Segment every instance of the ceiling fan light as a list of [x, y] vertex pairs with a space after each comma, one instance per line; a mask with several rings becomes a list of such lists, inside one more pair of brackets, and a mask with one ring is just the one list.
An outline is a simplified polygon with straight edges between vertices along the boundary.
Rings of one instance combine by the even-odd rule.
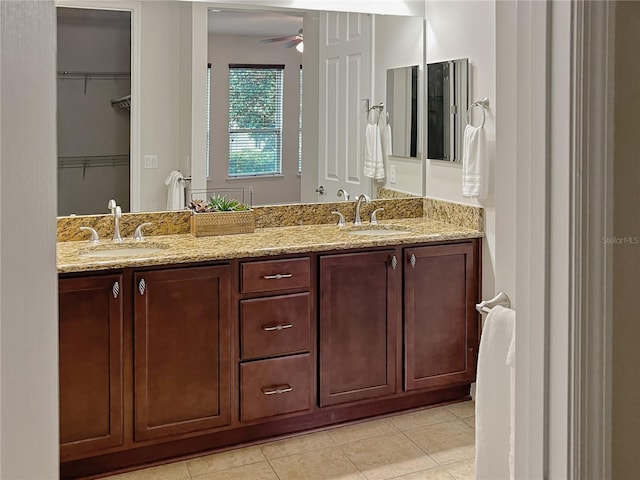
[[303, 42], [301, 42], [297, 44], [296, 47], [295, 47], [298, 52], [303, 53], [304, 47], [304, 46]]

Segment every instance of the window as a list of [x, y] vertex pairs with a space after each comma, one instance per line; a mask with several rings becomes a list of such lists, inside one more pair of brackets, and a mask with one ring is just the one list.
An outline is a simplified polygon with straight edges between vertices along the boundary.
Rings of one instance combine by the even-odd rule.
[[283, 94], [283, 75], [284, 65], [229, 65], [229, 177], [268, 175], [280, 175], [282, 171], [282, 116]]

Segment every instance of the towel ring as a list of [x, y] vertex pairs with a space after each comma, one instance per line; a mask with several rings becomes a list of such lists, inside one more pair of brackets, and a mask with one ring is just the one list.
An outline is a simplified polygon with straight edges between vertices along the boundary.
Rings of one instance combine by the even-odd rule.
[[467, 110], [467, 124], [473, 126], [471, 120], [471, 112], [473, 107], [480, 107], [482, 114], [482, 121], [481, 125], [477, 128], [484, 128], [486, 118], [485, 109], [489, 105], [489, 101], [486, 97], [483, 99], [472, 103]]

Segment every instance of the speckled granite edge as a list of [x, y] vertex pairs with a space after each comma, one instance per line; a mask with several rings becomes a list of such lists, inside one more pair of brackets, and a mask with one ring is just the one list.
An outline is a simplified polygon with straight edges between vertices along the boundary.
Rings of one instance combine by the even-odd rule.
[[[482, 237], [483, 233], [438, 221], [421, 217], [381, 221], [379, 229], [401, 230], [393, 235], [377, 236], [353, 235], [359, 227], [349, 226], [342, 228], [335, 225], [313, 225], [256, 229], [255, 233], [204, 237], [197, 237], [187, 234], [158, 236], [141, 243], [136, 243], [129, 239], [115, 247], [109, 239], [99, 245], [90, 245], [86, 242], [58, 242], [57, 247], [57, 264], [59, 273], [94, 271], [155, 265], [185, 264], [210, 261], [261, 257], [277, 255], [343, 250], [349, 249], [437, 242]], [[141, 247], [158, 248], [153, 254], [132, 255], [113, 257], [87, 256], [82, 254], [113, 248], [127, 248], [132, 252]]]
[[[368, 220], [374, 210], [380, 208], [384, 209], [377, 217], [382, 220], [425, 217], [474, 230], [483, 231], [484, 217], [482, 208], [430, 198], [414, 197], [401, 198], [377, 199], [368, 204], [363, 204], [361, 210], [363, 220]], [[347, 222], [354, 221], [355, 201], [309, 204], [300, 204], [254, 207], [257, 228], [281, 227], [331, 224], [337, 222], [337, 216], [330, 212], [337, 211], [343, 213]], [[145, 236], [154, 236], [190, 233], [190, 211], [174, 211], [170, 212], [124, 213], [121, 221], [121, 234], [123, 238], [131, 237], [136, 227], [146, 221], [152, 224], [144, 229]], [[87, 240], [90, 234], [79, 230], [80, 225], [95, 228], [101, 239], [109, 239], [113, 234], [113, 222], [110, 215], [86, 215], [88, 216], [57, 217], [57, 241], [61, 242]]]
[[[256, 227], [261, 228], [290, 226], [317, 225], [337, 223], [338, 216], [330, 212], [339, 211], [344, 215], [347, 222], [353, 222], [355, 214], [355, 201], [309, 204], [297, 204], [289, 205], [253, 207], [256, 214]], [[421, 197], [411, 199], [380, 199], [372, 200], [370, 204], [361, 204], [361, 216], [367, 220], [375, 209], [384, 208], [384, 211], [378, 214], [378, 219], [389, 219], [418, 218], [423, 216], [423, 203]]]
[[425, 217], [466, 228], [483, 232], [484, 230], [484, 208], [457, 203], [427, 197], [423, 197], [423, 201]]
[[393, 189], [386, 187], [381, 186], [377, 187], [376, 198], [379, 199], [388, 199], [411, 198], [420, 198], [422, 196], [411, 193]]
[[[137, 226], [148, 221], [153, 225], [144, 228], [143, 235], [148, 236], [153, 236], [190, 233], [190, 211], [176, 211], [171, 212], [126, 213], [122, 215], [120, 226], [121, 234], [123, 238], [132, 236]], [[85, 240], [90, 238], [89, 232], [79, 230], [80, 226], [92, 227], [97, 231], [101, 239], [107, 239], [113, 237], [113, 220], [111, 215], [85, 215], [79, 216], [57, 217], [57, 242]]]
[[[345, 202], [310, 204], [298, 204], [254, 207], [256, 228], [330, 224], [337, 223], [338, 216], [330, 213], [333, 211], [339, 211], [344, 214], [347, 221], [354, 221], [355, 201]], [[136, 213], [123, 214], [121, 222], [121, 234], [123, 238], [131, 237], [136, 227], [141, 223], [148, 222], [153, 224], [144, 229], [145, 236], [152, 236], [190, 233], [190, 211]], [[86, 240], [90, 233], [78, 230], [81, 225], [95, 228], [101, 239], [107, 239], [113, 236], [113, 221], [111, 215], [99, 215], [57, 217], [57, 242]], [[375, 208], [384, 208], [384, 211], [378, 214], [379, 219], [419, 218], [423, 216], [423, 203], [420, 197], [414, 198], [373, 200], [369, 205], [363, 204], [361, 210], [363, 219], [368, 219]]]

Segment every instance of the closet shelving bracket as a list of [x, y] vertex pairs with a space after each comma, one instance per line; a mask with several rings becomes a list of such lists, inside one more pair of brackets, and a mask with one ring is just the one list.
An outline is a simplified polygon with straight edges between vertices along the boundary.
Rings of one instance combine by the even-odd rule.
[[111, 99], [111, 104], [114, 109], [119, 110], [126, 110], [130, 111], [131, 103], [131, 95], [127, 95], [118, 99], [112, 100]]

